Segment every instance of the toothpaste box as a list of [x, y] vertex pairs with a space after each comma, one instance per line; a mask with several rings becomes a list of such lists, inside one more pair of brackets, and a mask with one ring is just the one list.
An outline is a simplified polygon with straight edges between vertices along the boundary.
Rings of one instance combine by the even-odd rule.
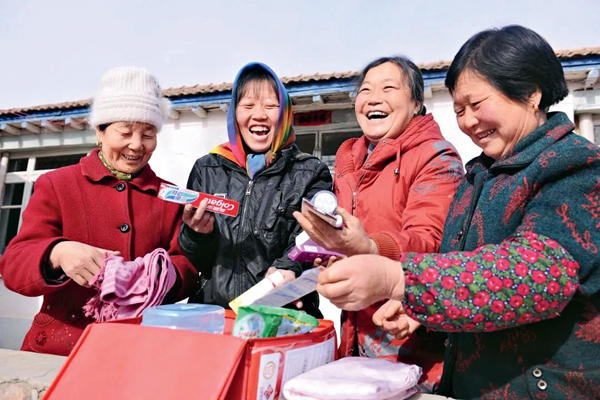
[[288, 253], [288, 257], [293, 261], [313, 263], [316, 258], [321, 258], [325, 263], [331, 256], [342, 257], [345, 256], [340, 253], [326, 249], [312, 241], [306, 232], [303, 232], [296, 237], [295, 245], [293, 249]]
[[198, 207], [203, 199], [208, 199], [207, 210], [216, 213], [218, 213], [230, 216], [236, 216], [239, 209], [239, 202], [232, 200], [186, 189], [182, 189], [176, 186], [162, 183], [159, 192], [158, 197], [164, 200], [181, 204], [191, 204], [195, 207]]
[[316, 290], [319, 274], [325, 267], [319, 267], [306, 270], [297, 278], [271, 290], [263, 296], [254, 300], [251, 304], [260, 305], [264, 305], [274, 307], [282, 307], [293, 302], [310, 293]]

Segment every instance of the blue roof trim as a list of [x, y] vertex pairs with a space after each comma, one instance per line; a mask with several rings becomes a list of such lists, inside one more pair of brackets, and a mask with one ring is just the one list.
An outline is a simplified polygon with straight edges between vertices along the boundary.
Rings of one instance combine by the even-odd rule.
[[[285, 85], [291, 97], [303, 96], [320, 94], [353, 92], [354, 88], [353, 79], [349, 78], [337, 79], [333, 78], [328, 80], [312, 82], [297, 82]], [[32, 111], [26, 116], [7, 115], [0, 117], [0, 123], [15, 123], [44, 120], [63, 119], [67, 117], [87, 117], [90, 107], [79, 107], [74, 109], [43, 111]], [[175, 107], [202, 106], [226, 103], [230, 103], [231, 91], [170, 98]], [[600, 68], [600, 56], [591, 56], [574, 59], [562, 60], [562, 65], [565, 70], [577, 70], [593, 68]], [[446, 75], [446, 69], [437, 71], [424, 71], [423, 76], [425, 84], [443, 82]]]
[[35, 111], [30, 112], [28, 116], [6, 116], [0, 117], [0, 123], [7, 123], [24, 122], [46, 120], [58, 120], [70, 117], [75, 118], [89, 116], [89, 107], [81, 107], [63, 110]]
[[563, 69], [568, 70], [587, 69], [592, 68], [596, 68], [600, 67], [600, 56], [591, 56], [583, 58], [569, 60], [565, 60], [561, 62]]

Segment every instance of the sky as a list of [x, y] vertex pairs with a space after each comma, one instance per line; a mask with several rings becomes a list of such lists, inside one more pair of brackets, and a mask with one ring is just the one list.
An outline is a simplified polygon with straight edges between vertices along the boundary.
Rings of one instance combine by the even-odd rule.
[[131, 65], [147, 68], [158, 78], [163, 88], [231, 82], [240, 68], [249, 61], [260, 61], [269, 65], [280, 77], [306, 74], [356, 71], [377, 57], [398, 54], [405, 54], [418, 64], [451, 59], [465, 41], [479, 30], [516, 23], [527, 26], [544, 36], [555, 50], [600, 45], [600, 21], [597, 15], [599, 0], [366, 0], [124, 0], [0, 0], [0, 110], [92, 98], [97, 88], [102, 74], [113, 67]]

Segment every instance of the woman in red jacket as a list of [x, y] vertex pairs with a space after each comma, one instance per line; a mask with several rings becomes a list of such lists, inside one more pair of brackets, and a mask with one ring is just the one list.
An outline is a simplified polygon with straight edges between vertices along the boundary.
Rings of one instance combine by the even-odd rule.
[[[295, 213], [296, 218], [314, 241], [329, 249], [349, 256], [357, 254], [379, 254], [397, 261], [401, 253], [411, 251], [435, 251], [439, 248], [446, 216], [457, 186], [463, 174], [462, 162], [455, 148], [445, 140], [431, 114], [426, 114], [424, 103], [424, 82], [420, 71], [414, 63], [403, 57], [384, 57], [371, 62], [358, 76], [355, 114], [364, 136], [345, 141], [336, 152], [334, 187], [339, 202], [338, 213], [344, 218], [344, 227], [338, 230], [310, 214]], [[359, 355], [373, 357], [384, 357], [417, 363], [423, 367], [429, 386], [433, 386], [441, 373], [443, 337], [434, 338], [419, 329], [409, 338], [398, 339], [375, 326], [372, 317], [381, 302], [358, 312], [343, 312], [340, 356]]]
[[127, 262], [162, 247], [168, 252], [175, 267], [177, 278], [164, 301], [171, 302], [188, 297], [197, 281], [197, 272], [181, 252], [177, 242], [181, 217], [181, 205], [160, 200], [157, 195], [162, 179], [158, 178], [148, 164], [157, 143], [157, 133], [161, 129], [169, 101], [164, 98], [156, 78], [142, 68], [115, 68], [103, 76], [99, 92], [94, 101], [90, 122], [95, 128], [99, 147], [77, 164], [55, 170], [39, 177], [35, 185], [35, 190], [23, 215], [23, 221], [19, 233], [10, 243], [0, 259], [0, 272], [7, 288], [26, 296], [44, 296], [43, 304], [23, 342], [22, 350], [61, 355], [68, 355], [86, 326], [94, 320], [85, 316], [82, 307], [97, 291], [90, 286], [90, 280], [100, 272], [107, 253], [118, 254]]

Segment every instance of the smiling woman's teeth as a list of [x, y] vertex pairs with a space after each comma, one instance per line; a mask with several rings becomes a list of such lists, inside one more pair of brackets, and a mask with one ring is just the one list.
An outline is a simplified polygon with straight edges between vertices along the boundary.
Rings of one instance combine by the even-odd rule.
[[252, 134], [259, 135], [264, 135], [268, 134], [269, 130], [268, 128], [264, 127], [257, 127], [249, 129]]
[[489, 136], [496, 132], [496, 131], [497, 130], [493, 129], [489, 131], [485, 134], [481, 136], [480, 134], [479, 138], [480, 140]]
[[372, 111], [367, 114], [367, 118], [370, 119], [380, 119], [385, 118], [389, 115], [388, 114], [380, 111]]

